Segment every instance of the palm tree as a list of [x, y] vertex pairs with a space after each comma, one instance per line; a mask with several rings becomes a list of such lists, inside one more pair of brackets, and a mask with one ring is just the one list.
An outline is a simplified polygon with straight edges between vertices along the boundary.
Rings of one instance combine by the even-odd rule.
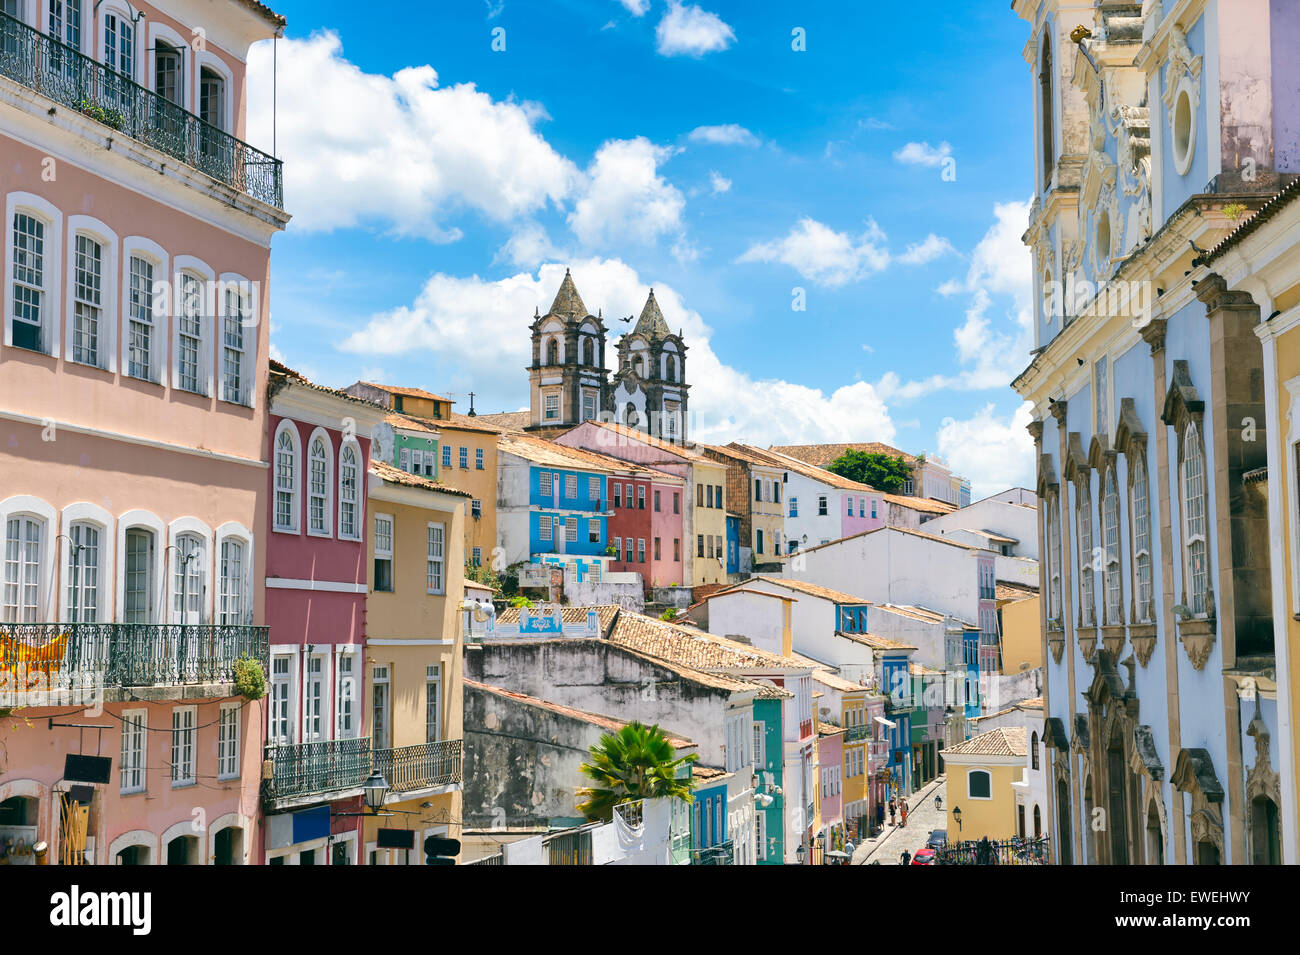
[[611, 821], [614, 805], [646, 798], [675, 797], [691, 802], [694, 782], [691, 778], [677, 778], [678, 767], [699, 760], [696, 754], [675, 758], [673, 746], [657, 725], [648, 727], [634, 720], [615, 733], [607, 733], [590, 749], [591, 759], [579, 768], [595, 785], [578, 789], [578, 795], [585, 799], [576, 806], [590, 821]]

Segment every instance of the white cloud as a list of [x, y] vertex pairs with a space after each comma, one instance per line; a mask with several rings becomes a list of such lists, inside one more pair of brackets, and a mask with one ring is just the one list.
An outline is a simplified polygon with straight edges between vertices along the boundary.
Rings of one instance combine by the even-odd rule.
[[953, 339], [957, 359], [963, 369], [956, 376], [934, 375], [902, 384], [894, 373], [887, 374], [878, 385], [887, 398], [912, 399], [945, 388], [976, 390], [1007, 387], [1027, 363], [1032, 346], [1031, 257], [1020, 239], [1027, 221], [1029, 202], [998, 203], [994, 208], [994, 223], [972, 251], [966, 277], [945, 282], [937, 291], [946, 296], [969, 295], [963, 323], [954, 330]]
[[672, 149], [657, 146], [642, 136], [631, 140], [612, 140], [601, 146], [587, 172], [585, 189], [567, 222], [582, 244], [592, 248], [599, 248], [615, 242], [632, 241], [650, 245], [660, 234], [673, 233], [680, 235], [685, 199], [681, 192], [657, 172], [658, 165], [672, 156]]
[[[460, 233], [445, 224], [453, 213], [467, 208], [501, 223], [569, 198], [579, 177], [576, 165], [558, 153], [533, 129], [538, 107], [494, 100], [468, 83], [441, 88], [432, 66], [407, 67], [390, 76], [366, 73], [345, 59], [338, 34], [324, 31], [305, 40], [281, 39], [278, 52], [278, 145], [285, 162], [286, 200], [296, 230], [326, 230], [373, 222], [389, 223], [396, 232], [449, 241]], [[270, 89], [272, 82], [272, 47], [268, 42], [254, 45], [249, 54], [249, 89]], [[249, 115], [249, 139], [263, 144], [272, 142], [272, 98], [254, 96]]]
[[947, 254], [956, 254], [956, 251], [947, 239], [931, 233], [922, 242], [909, 245], [903, 254], [896, 258], [904, 264], [916, 265], [925, 264]]
[[713, 194], [718, 194], [727, 192], [731, 189], [732, 181], [726, 178], [716, 171], [710, 171], [710, 181]]
[[[435, 273], [412, 304], [372, 316], [364, 327], [339, 343], [342, 351], [368, 356], [430, 356], [446, 368], [474, 368], [473, 389], [482, 396], [481, 407], [515, 407], [528, 384], [524, 369], [531, 358], [528, 324], [536, 307], [545, 313], [564, 275], [563, 265], [549, 264], [496, 281]], [[671, 286], [655, 282], [655, 296], [671, 328], [682, 331], [690, 347], [686, 374], [691, 385], [692, 434], [701, 441], [745, 440], [760, 443], [798, 443], [810, 441], [893, 440], [896, 433], [884, 401], [871, 383], [855, 382], [830, 392], [780, 380], [758, 380], [723, 363], [711, 349], [709, 327]], [[649, 285], [630, 266], [616, 259], [593, 258], [572, 263], [574, 280], [589, 309], [603, 308], [612, 333], [606, 359], [614, 361], [614, 338], [627, 328], [616, 317], [640, 314]]]
[[1026, 429], [1031, 419], [1032, 404], [1026, 402], [1007, 418], [996, 415], [992, 402], [965, 420], [947, 418], [943, 420], [937, 436], [939, 454], [944, 457], [953, 471], [969, 479], [972, 484], [972, 499], [977, 500], [1013, 486], [1033, 487], [1035, 469], [1033, 440]]
[[683, 55], [698, 57], [707, 53], [724, 50], [736, 39], [732, 28], [714, 13], [706, 11], [696, 5], [683, 3], [679, 0], [669, 0], [669, 8], [656, 28], [657, 52], [664, 56]]
[[894, 125], [886, 121], [873, 117], [866, 118], [868, 119], [858, 121], [859, 128], [871, 130], [891, 130], [895, 128]]
[[650, 0], [618, 0], [624, 8], [635, 17], [641, 17], [649, 10], [650, 4]]
[[954, 251], [946, 239], [932, 234], [920, 243], [911, 245], [901, 256], [892, 256], [887, 247], [885, 234], [874, 220], [868, 219], [864, 232], [858, 236], [836, 231], [811, 217], [805, 217], [782, 239], [753, 244], [736, 262], [780, 262], [794, 269], [805, 278], [829, 287], [838, 287], [883, 270], [895, 261], [905, 264], [923, 264], [941, 255]]
[[512, 265], [529, 268], [535, 267], [545, 261], [565, 258], [566, 253], [553, 244], [546, 229], [540, 224], [534, 221], [528, 221], [517, 227], [505, 245], [498, 253], [494, 261], [504, 261]]
[[941, 165], [945, 160], [952, 155], [952, 146], [946, 142], [941, 142], [938, 147], [933, 147], [927, 142], [910, 142], [893, 153], [894, 160], [907, 164], [920, 165], [933, 167]]
[[755, 147], [761, 144], [760, 138], [746, 128], [737, 124], [729, 124], [698, 126], [688, 134], [688, 139], [692, 142], [719, 145], [736, 145], [748, 147]]

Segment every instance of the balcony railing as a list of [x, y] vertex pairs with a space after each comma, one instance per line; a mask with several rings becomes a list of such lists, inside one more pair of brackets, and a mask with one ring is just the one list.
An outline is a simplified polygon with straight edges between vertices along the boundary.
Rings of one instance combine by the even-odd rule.
[[868, 759], [873, 763], [878, 761], [882, 763], [888, 760], [889, 754], [889, 740], [872, 740], [868, 745]]
[[269, 746], [266, 757], [272, 762], [272, 775], [268, 783], [267, 795], [274, 801], [321, 795], [360, 788], [372, 770], [371, 741], [368, 737]]
[[644, 819], [644, 800], [636, 800], [631, 802], [621, 803], [614, 807], [614, 812], [621, 817], [625, 824], [634, 829], [643, 825]]
[[588, 866], [593, 864], [592, 841], [592, 830], [597, 826], [590, 825], [574, 829], [566, 830], [544, 837], [543, 846], [547, 851], [549, 865], [565, 865]]
[[710, 847], [692, 850], [691, 865], [732, 865], [734, 861], [734, 844], [729, 840]]
[[110, 688], [215, 684], [234, 682], [236, 661], [245, 656], [259, 661], [265, 673], [269, 667], [268, 628], [237, 625], [158, 625], [103, 623], [92, 624], [33, 623], [29, 624], [0, 624], [0, 699], [9, 693], [25, 698], [34, 694], [71, 692], [88, 693]]
[[282, 163], [206, 122], [176, 104], [89, 57], [6, 14], [0, 13], [0, 74], [12, 80], [166, 154], [255, 199], [278, 208], [283, 208]]
[[395, 794], [459, 783], [462, 778], [462, 740], [445, 740], [426, 744], [374, 751], [373, 768], [381, 772]]
[[872, 731], [871, 726], [867, 725], [849, 727], [846, 731], [844, 741], [850, 743], [854, 743], [859, 742], [869, 737]]

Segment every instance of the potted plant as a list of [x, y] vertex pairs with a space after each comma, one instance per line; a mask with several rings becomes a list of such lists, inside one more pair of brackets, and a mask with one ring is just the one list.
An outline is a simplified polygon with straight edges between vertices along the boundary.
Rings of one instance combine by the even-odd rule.
[[250, 700], [257, 700], [266, 695], [266, 683], [265, 674], [260, 662], [248, 656], [243, 656], [235, 662], [235, 687], [236, 693]]

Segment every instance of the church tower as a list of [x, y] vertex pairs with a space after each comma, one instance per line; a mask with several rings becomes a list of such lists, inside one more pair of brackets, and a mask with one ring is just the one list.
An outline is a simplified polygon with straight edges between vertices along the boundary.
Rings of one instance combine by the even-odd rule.
[[671, 332], [651, 289], [634, 331], [623, 336], [618, 345], [618, 369], [614, 377], [606, 410], [619, 422], [670, 442], [685, 444], [687, 439], [688, 387], [685, 376], [685, 346], [680, 335]]
[[557, 433], [599, 416], [608, 386], [608, 373], [605, 366], [606, 330], [601, 317], [589, 314], [568, 269], [547, 314], [535, 316], [531, 325], [532, 341], [532, 362], [530, 368], [530, 424], [525, 430]]

